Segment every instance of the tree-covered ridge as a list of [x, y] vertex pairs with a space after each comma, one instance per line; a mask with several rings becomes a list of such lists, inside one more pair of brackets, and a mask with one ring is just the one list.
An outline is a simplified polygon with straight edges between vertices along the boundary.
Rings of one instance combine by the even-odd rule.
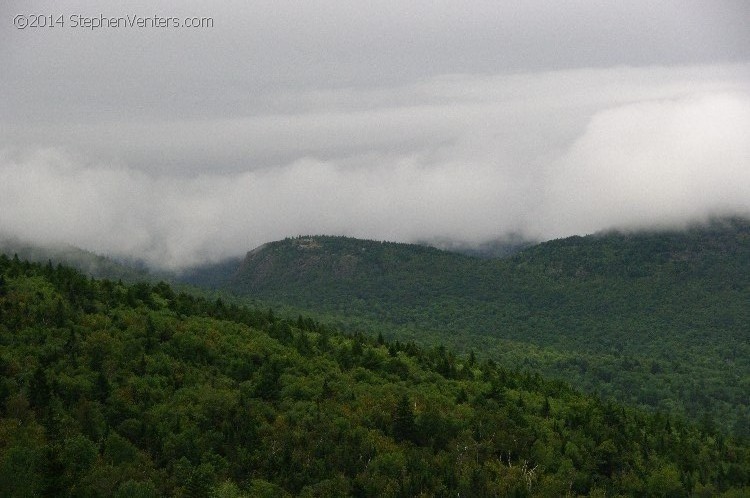
[[0, 253], [11, 255], [16, 255], [25, 260], [44, 263], [50, 261], [54, 264], [58, 263], [73, 267], [86, 274], [98, 278], [106, 278], [112, 280], [122, 280], [126, 282], [136, 282], [150, 279], [159, 280], [156, 276], [148, 271], [144, 265], [133, 260], [126, 262], [118, 262], [110, 258], [73, 246], [62, 244], [36, 244], [0, 234]]
[[166, 284], [126, 284], [91, 280], [70, 268], [38, 265], [0, 256], [0, 486], [3, 496], [285, 496], [562, 496], [567, 495], [740, 496], [750, 492], [750, 448], [745, 444], [670, 417], [629, 409], [575, 392], [563, 384], [477, 360], [473, 355], [459, 357], [442, 347], [423, 349], [409, 343], [341, 334], [307, 318], [283, 319], [275, 315], [176, 293]]
[[740, 219], [726, 219], [685, 230], [606, 234], [568, 238], [540, 244], [504, 260], [482, 260], [419, 246], [358, 240], [341, 237], [301, 237], [268, 244], [250, 253], [223, 288], [242, 295], [311, 310], [354, 329], [380, 331], [388, 337], [411, 338], [422, 344], [446, 343], [458, 349], [479, 349], [509, 367], [523, 365], [617, 400], [681, 414], [719, 424], [727, 430], [750, 436], [750, 342], [747, 335], [750, 311], [750, 222]]

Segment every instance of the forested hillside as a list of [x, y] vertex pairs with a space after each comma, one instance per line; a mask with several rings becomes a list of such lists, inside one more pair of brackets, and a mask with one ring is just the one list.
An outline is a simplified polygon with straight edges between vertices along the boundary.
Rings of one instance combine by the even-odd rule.
[[333, 237], [300, 237], [269, 244], [249, 253], [239, 268], [224, 267], [214, 274], [214, 285], [237, 294], [314, 312], [351, 330], [363, 330], [429, 345], [443, 343], [466, 352], [473, 349], [510, 367], [524, 367], [568, 380], [577, 386], [620, 401], [685, 415], [745, 435], [750, 435], [750, 283], [750, 223], [740, 219], [727, 219], [686, 230], [628, 234], [612, 233], [563, 239], [540, 244], [507, 259], [484, 260], [419, 246]]
[[562, 496], [567, 495], [621, 496], [743, 496], [750, 492], [750, 450], [746, 444], [672, 417], [635, 410], [575, 392], [562, 383], [508, 369], [442, 348], [421, 349], [412, 343], [341, 334], [308, 318], [282, 319], [270, 311], [256, 311], [177, 293], [165, 284], [125, 284], [93, 280], [67, 267], [26, 263], [0, 255], [0, 488], [3, 496], [320, 496]]
[[122, 280], [128, 282], [134, 282], [158, 278], [156, 274], [145, 266], [134, 261], [118, 262], [110, 258], [73, 246], [61, 244], [37, 244], [0, 234], [0, 254], [16, 255], [20, 258], [28, 261], [45, 263], [51, 261], [54, 265], [59, 263], [76, 268], [85, 274], [98, 278], [107, 278], [113, 280]]

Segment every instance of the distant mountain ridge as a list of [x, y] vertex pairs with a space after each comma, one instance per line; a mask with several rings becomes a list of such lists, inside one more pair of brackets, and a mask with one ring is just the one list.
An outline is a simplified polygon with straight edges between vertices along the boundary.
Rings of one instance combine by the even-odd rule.
[[376, 329], [367, 324], [383, 324], [390, 336], [414, 338], [423, 343], [443, 342], [463, 350], [476, 349], [514, 365], [519, 362], [550, 375], [566, 378], [578, 386], [633, 403], [698, 416], [706, 411], [736, 428], [750, 421], [750, 403], [740, 392], [750, 392], [750, 343], [747, 336], [750, 308], [750, 221], [732, 217], [687, 229], [627, 233], [609, 232], [582, 237], [570, 237], [538, 244], [503, 259], [481, 259], [424, 246], [325, 236], [303, 236], [270, 243], [249, 252], [237, 269], [227, 273], [221, 290], [268, 302], [314, 311], [359, 329]]
[[[473, 350], [513, 368], [527, 368], [617, 400], [710, 421], [750, 437], [750, 359], [750, 221], [742, 218], [723, 218], [682, 230], [658, 230], [635, 232], [606, 232], [582, 237], [576, 236], [540, 243], [505, 258], [482, 258], [419, 245], [365, 240], [331, 236], [302, 236], [264, 244], [248, 252], [246, 256], [183, 271], [170, 279], [245, 301], [306, 313], [349, 330], [383, 334], [394, 339], [415, 341], [428, 346], [442, 343], [466, 352]], [[84, 252], [83, 261], [101, 258]], [[116, 265], [109, 272], [129, 271]]]
[[[249, 252], [241, 263], [235, 267], [236, 259], [223, 263], [225, 287], [237, 293], [260, 294], [268, 299], [283, 296], [298, 298], [301, 304], [319, 305], [326, 292], [351, 292], [339, 298], [393, 295], [402, 291], [417, 298], [425, 292], [432, 296], [439, 291], [483, 300], [507, 297], [508, 285], [500, 285], [501, 281], [518, 283], [541, 272], [547, 277], [584, 279], [596, 277], [641, 278], [658, 275], [660, 271], [683, 276], [725, 278], [736, 286], [745, 287], [750, 276], [739, 270], [750, 246], [750, 222], [739, 219], [728, 219], [683, 231], [659, 231], [630, 233], [608, 232], [582, 237], [576, 236], [536, 244], [502, 260], [487, 260], [421, 245], [365, 240], [334, 236], [301, 236], [265, 244]], [[308, 292], [310, 285], [315, 287], [314, 295]]]
[[[390, 242], [382, 242], [332, 236], [301, 236], [267, 244], [256, 250], [249, 252], [228, 285], [234, 290], [241, 291], [247, 286], [271, 290], [276, 287], [274, 281], [278, 276], [283, 281], [327, 283], [344, 282], [357, 282], [362, 278], [385, 278], [394, 273], [404, 271], [434, 271], [434, 261], [452, 263], [458, 259], [470, 258], [427, 246]], [[429, 268], [422, 265], [426, 258], [429, 262]]]
[[120, 262], [71, 245], [63, 244], [39, 244], [21, 240], [14, 237], [0, 235], [0, 254], [4, 253], [10, 257], [17, 254], [19, 258], [35, 262], [61, 264], [71, 266], [88, 275], [97, 278], [105, 278], [113, 280], [121, 280], [129, 282], [158, 278], [158, 276], [147, 270], [144, 266], [131, 263]]
[[504, 258], [511, 256], [527, 248], [540, 243], [520, 234], [512, 233], [507, 235], [478, 243], [471, 243], [445, 238], [429, 239], [417, 242], [418, 245], [425, 245], [452, 252], [485, 259]]

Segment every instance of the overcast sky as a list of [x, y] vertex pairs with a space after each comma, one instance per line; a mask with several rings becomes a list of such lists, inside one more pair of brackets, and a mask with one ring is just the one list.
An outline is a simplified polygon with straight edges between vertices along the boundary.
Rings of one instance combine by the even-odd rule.
[[[53, 2], [22, 1], [0, 4], [0, 232], [36, 242], [68, 243], [101, 253], [141, 258], [155, 265], [177, 267], [244, 253], [263, 242], [300, 234], [338, 234], [405, 242], [437, 238], [476, 243], [514, 233], [541, 240], [608, 229], [676, 225], [718, 214], [750, 214], [750, 6], [746, 0], [514, 1], [319, 1], [227, 2], [191, 1]], [[127, 26], [131, 19], [211, 17], [212, 28], [168, 28]], [[52, 15], [55, 27], [18, 29], [14, 24], [40, 14]], [[85, 18], [103, 18], [122, 18], [119, 27], [78, 28]]]

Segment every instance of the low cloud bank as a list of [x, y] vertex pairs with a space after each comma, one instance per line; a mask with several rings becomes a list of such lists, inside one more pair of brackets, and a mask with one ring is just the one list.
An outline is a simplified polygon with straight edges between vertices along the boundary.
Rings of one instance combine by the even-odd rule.
[[[714, 215], [750, 213], [750, 102], [748, 66], [591, 70], [495, 77], [452, 76], [394, 89], [332, 91], [314, 95], [298, 94], [289, 112], [209, 121], [82, 123], [73, 133], [53, 124], [10, 128], [0, 151], [0, 232], [38, 243], [67, 243], [105, 254], [140, 258], [155, 266], [175, 268], [240, 254], [264, 242], [298, 234], [327, 233], [405, 242], [438, 238], [480, 243], [510, 232], [541, 240], [617, 227], [628, 228], [677, 225]], [[303, 102], [310, 102], [303, 112], [292, 113]]]

